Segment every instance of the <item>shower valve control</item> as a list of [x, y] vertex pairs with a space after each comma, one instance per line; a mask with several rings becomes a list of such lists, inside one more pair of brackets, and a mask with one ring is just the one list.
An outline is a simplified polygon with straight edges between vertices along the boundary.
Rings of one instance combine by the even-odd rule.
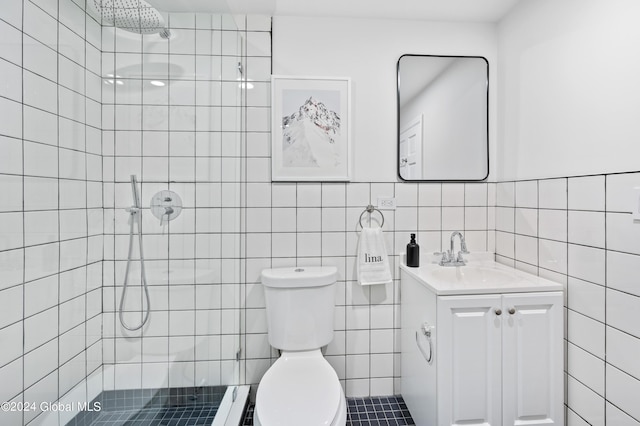
[[160, 220], [160, 224], [161, 226], [174, 219], [181, 213], [182, 207], [182, 200], [178, 194], [169, 190], [163, 190], [154, 195], [151, 200], [150, 207], [152, 214]]

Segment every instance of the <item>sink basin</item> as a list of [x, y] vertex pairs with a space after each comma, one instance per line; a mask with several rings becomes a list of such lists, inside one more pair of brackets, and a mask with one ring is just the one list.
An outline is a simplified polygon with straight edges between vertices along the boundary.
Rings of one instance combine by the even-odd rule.
[[511, 272], [489, 267], [483, 267], [466, 265], [461, 267], [442, 267], [430, 271], [434, 279], [445, 280], [452, 283], [457, 283], [469, 285], [473, 283], [495, 285], [502, 285], [523, 279]]
[[437, 295], [499, 294], [518, 292], [563, 291], [562, 285], [514, 268], [495, 262], [493, 253], [473, 253], [465, 256], [467, 264], [463, 266], [447, 267], [439, 265], [439, 256], [426, 256], [420, 267], [413, 268], [402, 264], [401, 269], [415, 278]]

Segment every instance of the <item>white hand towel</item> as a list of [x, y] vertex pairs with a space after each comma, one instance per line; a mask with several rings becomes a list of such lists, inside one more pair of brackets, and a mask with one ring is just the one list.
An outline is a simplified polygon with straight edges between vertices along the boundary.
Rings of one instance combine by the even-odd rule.
[[358, 271], [358, 278], [361, 285], [386, 284], [392, 282], [392, 278], [383, 234], [381, 228], [363, 228], [360, 236], [358, 252], [358, 261], [357, 265]]

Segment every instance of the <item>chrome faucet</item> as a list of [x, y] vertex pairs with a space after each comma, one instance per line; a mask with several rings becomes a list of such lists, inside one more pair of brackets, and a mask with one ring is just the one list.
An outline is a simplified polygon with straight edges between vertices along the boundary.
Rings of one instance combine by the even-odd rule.
[[451, 234], [450, 239], [450, 251], [453, 255], [454, 251], [454, 247], [455, 237], [458, 236], [460, 240], [460, 250], [458, 253], [459, 257], [462, 254], [467, 254], [469, 253], [466, 246], [466, 242], [464, 237], [462, 233], [458, 231], [455, 231]]
[[[439, 263], [440, 266], [464, 266], [466, 263], [462, 255], [464, 254], [468, 254], [469, 252], [467, 248], [465, 239], [462, 233], [458, 231], [454, 231], [450, 237], [450, 249], [441, 253], [435, 253], [443, 255]], [[460, 240], [460, 251], [456, 254], [454, 248], [455, 236], [458, 236]]]

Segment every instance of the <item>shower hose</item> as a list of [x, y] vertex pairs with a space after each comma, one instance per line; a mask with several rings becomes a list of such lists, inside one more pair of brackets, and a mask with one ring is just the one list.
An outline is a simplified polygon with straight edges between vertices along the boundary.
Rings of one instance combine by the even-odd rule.
[[[120, 322], [124, 328], [130, 331], [135, 331], [141, 329], [148, 320], [150, 312], [150, 299], [147, 282], [144, 261], [141, 225], [140, 227], [141, 211], [139, 207], [133, 206], [127, 210], [130, 214], [130, 224], [129, 241], [128, 254], [122, 293], [119, 305], [119, 316]], [[130, 326], [125, 322], [123, 312], [124, 304], [128, 287], [128, 282], [132, 257], [134, 234], [134, 224], [137, 224], [137, 231], [139, 246], [142, 283], [145, 295], [146, 303], [146, 311], [142, 305], [144, 315], [141, 324], [135, 327]]]

